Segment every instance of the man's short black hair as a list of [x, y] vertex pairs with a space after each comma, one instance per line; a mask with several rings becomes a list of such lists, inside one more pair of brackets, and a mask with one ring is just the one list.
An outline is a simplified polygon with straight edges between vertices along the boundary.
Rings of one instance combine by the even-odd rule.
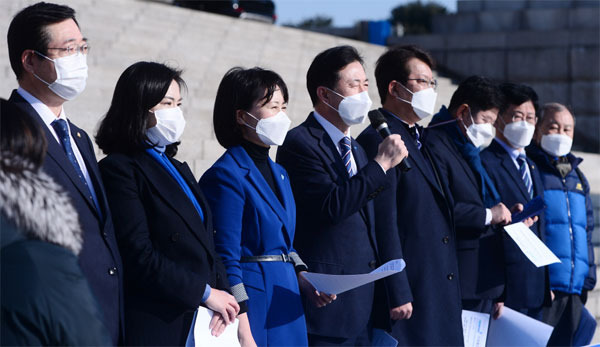
[[[101, 122], [95, 139], [99, 147], [105, 154], [116, 153], [134, 154], [152, 146], [146, 134], [148, 124], [149, 110], [161, 102], [174, 80], [182, 90], [187, 86], [181, 77], [182, 71], [170, 67], [160, 63], [142, 61], [129, 66], [121, 75], [116, 85], [109, 110]], [[178, 142], [167, 146], [165, 154], [171, 157], [176, 154]]]
[[410, 72], [407, 66], [408, 61], [414, 58], [418, 59], [425, 63], [432, 69], [434, 68], [434, 62], [429, 53], [414, 45], [409, 45], [405, 46], [399, 46], [393, 47], [380, 56], [376, 63], [375, 74], [379, 94], [382, 104], [386, 101], [389, 83], [394, 80], [406, 85]]
[[15, 15], [9, 26], [7, 37], [10, 64], [18, 80], [22, 77], [23, 67], [21, 61], [21, 56], [24, 51], [29, 49], [37, 51], [47, 56], [47, 50], [50, 39], [46, 27], [52, 24], [59, 23], [66, 20], [71, 19], [78, 25], [75, 16], [75, 12], [71, 7], [44, 2], [40, 2], [25, 8]]
[[339, 80], [339, 71], [349, 64], [357, 61], [362, 65], [364, 65], [363, 59], [355, 48], [351, 46], [346, 45], [330, 48], [320, 53], [315, 57], [308, 70], [307, 75], [307, 87], [313, 106], [318, 103], [317, 88], [321, 86], [333, 89]]
[[501, 111], [501, 115], [511, 105], [517, 106], [522, 104], [528, 101], [531, 101], [534, 107], [537, 116], [539, 110], [538, 95], [532, 88], [526, 85], [507, 82], [501, 84], [500, 87], [505, 99], [505, 105]]
[[288, 92], [286, 84], [280, 76], [273, 71], [255, 67], [250, 69], [246, 69], [239, 67], [234, 67], [227, 72], [220, 83], [215, 100], [213, 115], [213, 122], [215, 134], [218, 141], [223, 147], [227, 149], [242, 143], [243, 136], [239, 125], [237, 122], [237, 110], [242, 110], [249, 111], [256, 102], [261, 101], [263, 106], [272, 99], [276, 89], [280, 90], [286, 103], [288, 102]]
[[478, 112], [488, 110], [495, 108], [499, 110], [503, 109], [504, 105], [504, 98], [497, 82], [489, 78], [481, 76], [470, 76], [461, 82], [452, 96], [448, 110], [453, 116], [461, 104], [468, 104], [473, 115]]

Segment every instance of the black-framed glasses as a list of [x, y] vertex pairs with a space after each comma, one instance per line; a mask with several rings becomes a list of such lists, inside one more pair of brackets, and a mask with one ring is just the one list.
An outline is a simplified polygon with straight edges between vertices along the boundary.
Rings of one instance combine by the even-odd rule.
[[435, 90], [437, 89], [438, 83], [436, 79], [429, 80], [422, 78], [408, 78], [407, 81], [412, 80], [416, 81], [419, 84], [423, 86], [428, 88], [432, 88]]
[[46, 49], [51, 50], [58, 50], [61, 57], [68, 56], [78, 53], [80, 53], [84, 55], [88, 54], [90, 50], [90, 44], [86, 43], [80, 46], [74, 45], [70, 45], [66, 47], [49, 47]]

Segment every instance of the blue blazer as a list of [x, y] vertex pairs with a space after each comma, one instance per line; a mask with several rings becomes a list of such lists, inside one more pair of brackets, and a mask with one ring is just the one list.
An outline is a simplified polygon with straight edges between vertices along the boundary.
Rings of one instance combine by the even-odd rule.
[[214, 214], [215, 236], [216, 248], [223, 260], [233, 292], [238, 300], [245, 300], [243, 292], [247, 292], [248, 315], [254, 339], [259, 346], [274, 345], [307, 345], [306, 327], [294, 264], [282, 262], [240, 262], [241, 257], [264, 255], [288, 254], [295, 251], [293, 244], [296, 221], [296, 208], [288, 176], [284, 168], [268, 159], [276, 186], [282, 198], [281, 203], [243, 147], [237, 146], [229, 149], [200, 179], [200, 184]]
[[[376, 162], [368, 160], [365, 152], [357, 142], [352, 140], [352, 152], [358, 168], [358, 173], [350, 179], [335, 145], [311, 113], [305, 122], [288, 132], [284, 144], [278, 148], [277, 161], [288, 171], [297, 208], [297, 219], [295, 245], [311, 272], [334, 274], [356, 274], [370, 272], [385, 260], [379, 257], [378, 248], [379, 235], [375, 233], [373, 200], [386, 186], [386, 174]], [[354, 338], [365, 329], [372, 314], [377, 321], [373, 321], [373, 325], [389, 329], [389, 309], [385, 291], [380, 284], [371, 283], [339, 295], [336, 301], [322, 308], [317, 308], [309, 303], [305, 303], [307, 327], [310, 334], [329, 337]]]
[[433, 163], [437, 169], [447, 198], [453, 209], [455, 230], [457, 239], [457, 252], [460, 276], [461, 292], [463, 300], [496, 299], [501, 297], [504, 287], [503, 244], [501, 231], [485, 225], [485, 208], [480, 192], [480, 182], [471, 168], [461, 154], [444, 128], [454, 126], [455, 122], [444, 125], [427, 128], [426, 136], [423, 142], [431, 154]]
[[65, 189], [78, 213], [80, 222], [83, 232], [83, 248], [79, 255], [79, 263], [86, 277], [103, 313], [104, 321], [112, 339], [116, 345], [123, 336], [123, 305], [122, 280], [123, 270], [120, 256], [115, 236], [113, 224], [103, 184], [95, 157], [93, 146], [87, 133], [70, 122], [68, 122], [72, 136], [83, 158], [94, 187], [101, 213], [97, 211], [94, 202], [89, 199], [89, 191], [83, 184], [63, 149], [33, 107], [14, 90], [9, 100], [21, 109], [39, 124], [46, 135], [48, 146], [43, 166], [43, 170]]
[[[538, 268], [532, 264], [509, 236], [505, 232], [503, 237], [505, 266], [505, 304], [513, 309], [532, 308], [540, 308], [544, 302], [550, 305], [549, 282], [547, 267]], [[502, 201], [509, 209], [517, 203], [525, 205], [530, 199], [529, 194], [520, 173], [509, 154], [495, 139], [480, 155], [482, 163], [500, 195]], [[534, 196], [543, 196], [544, 189], [538, 168], [528, 157], [528, 163], [534, 190]], [[545, 243], [545, 217], [543, 213], [539, 215], [539, 220], [529, 228]]]
[[[456, 253], [456, 241], [451, 208], [424, 149], [418, 149], [413, 138], [401, 121], [392, 115], [382, 110], [391, 132], [401, 136], [409, 152], [408, 160], [413, 169], [405, 173], [396, 168], [387, 172], [392, 184], [391, 188], [385, 190], [375, 199], [376, 225], [379, 232], [399, 235], [399, 242], [392, 246], [400, 248], [407, 265], [405, 271], [393, 276], [401, 281], [396, 290], [391, 291], [390, 298], [393, 307], [412, 301], [414, 310], [410, 319], [394, 322], [393, 336], [399, 341], [399, 345], [413, 346], [420, 345], [463, 345], [462, 326], [462, 312], [458, 265]], [[370, 159], [374, 157], [383, 138], [372, 127], [367, 127], [356, 140], [364, 147]], [[425, 129], [420, 135], [424, 136]]]

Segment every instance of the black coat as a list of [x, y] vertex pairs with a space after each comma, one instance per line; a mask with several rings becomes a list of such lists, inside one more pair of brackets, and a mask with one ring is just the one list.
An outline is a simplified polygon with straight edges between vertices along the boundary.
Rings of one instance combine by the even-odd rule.
[[9, 100], [38, 122], [46, 135], [48, 146], [43, 170], [62, 186], [70, 196], [79, 216], [79, 220], [83, 231], [83, 248], [79, 255], [79, 263], [103, 312], [105, 323], [115, 344], [119, 341], [120, 332], [122, 338], [122, 318], [123, 306], [122, 283], [122, 265], [114, 233], [113, 223], [91, 141], [87, 133], [73, 124], [69, 120], [69, 125], [72, 136], [84, 160], [95, 190], [98, 202], [102, 211], [100, 216], [93, 202], [89, 198], [89, 191], [78, 177], [76, 172], [65, 152], [32, 106], [14, 90]]
[[[19, 173], [0, 171], [0, 257], [1, 287], [0, 345], [84, 346], [89, 345], [113, 345], [112, 341], [104, 324], [102, 314], [78, 263], [77, 253], [82, 250], [82, 232], [76, 211], [63, 189], [44, 173], [28, 170]], [[3, 153], [2, 162], [14, 160]], [[18, 158], [20, 164], [24, 158]]]
[[135, 155], [111, 154], [98, 163], [106, 186], [107, 194], [115, 222], [115, 229], [124, 264], [125, 304], [126, 345], [181, 345], [185, 343], [195, 309], [202, 304], [202, 298], [207, 283], [213, 288], [224, 289], [229, 288], [223, 265], [214, 248], [212, 220], [210, 209], [200, 189], [187, 164], [170, 159], [194, 194], [203, 211], [203, 222], [190, 200], [176, 181], [155, 159], [144, 151]]
[[[418, 345], [463, 345], [459, 275], [451, 208], [447, 202], [444, 193], [426, 156], [425, 149], [419, 150], [403, 123], [383, 110], [390, 131], [401, 136], [409, 152], [408, 161], [413, 168], [404, 174], [397, 167], [387, 172], [392, 184], [391, 189], [386, 189], [375, 199], [376, 225], [379, 233], [398, 233], [401, 241], [395, 246], [400, 247], [407, 265], [405, 271], [395, 276], [401, 281], [400, 290], [393, 291], [390, 296], [393, 307], [412, 301], [413, 313], [411, 319], [398, 321], [394, 324], [393, 335], [401, 345], [411, 346]], [[382, 138], [372, 127], [367, 127], [356, 140], [365, 148], [369, 158], [375, 157]]]
[[[546, 266], [538, 268], [528, 259], [508, 235], [504, 233], [505, 282], [505, 304], [513, 309], [532, 308], [539, 308], [545, 303], [550, 305], [549, 282], [548, 272]], [[500, 195], [502, 202], [509, 208], [518, 203], [525, 205], [530, 199], [529, 194], [520, 173], [509, 154], [495, 139], [481, 154], [482, 163]], [[531, 160], [527, 158], [534, 190], [534, 196], [543, 196], [543, 184], [537, 167]], [[542, 212], [539, 216], [539, 221], [534, 224], [530, 228], [538, 238], [545, 242], [545, 216]]]
[[[311, 272], [331, 274], [357, 274], [370, 272], [383, 261], [378, 254], [378, 242], [374, 226], [374, 215], [372, 199], [383, 189], [386, 182], [386, 174], [376, 162], [368, 160], [363, 148], [352, 139], [352, 154], [357, 164], [358, 172], [354, 177], [349, 177], [337, 149], [324, 129], [311, 114], [305, 122], [288, 132], [284, 143], [277, 151], [277, 161], [288, 171], [297, 209], [297, 221], [294, 245]], [[375, 284], [371, 283], [339, 295], [337, 300], [321, 309], [305, 302], [305, 312], [309, 334], [333, 337], [354, 338], [364, 330], [371, 315], [383, 321], [373, 323], [385, 327], [389, 327], [389, 309], [383, 287], [376, 289]]]
[[448, 200], [453, 208], [455, 228], [457, 240], [457, 250], [462, 298], [467, 300], [494, 299], [500, 298], [504, 288], [504, 279], [502, 235], [502, 231], [489, 226], [485, 226], [485, 208], [480, 191], [480, 183], [475, 174], [461, 154], [444, 128], [456, 126], [455, 122], [427, 129], [427, 135], [423, 142], [431, 155], [432, 161], [437, 169]]

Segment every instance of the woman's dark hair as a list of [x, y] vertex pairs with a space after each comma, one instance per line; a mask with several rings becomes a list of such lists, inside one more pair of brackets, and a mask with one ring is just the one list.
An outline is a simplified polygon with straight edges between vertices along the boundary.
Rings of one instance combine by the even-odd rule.
[[71, 19], [78, 25], [75, 16], [75, 12], [71, 7], [50, 3], [40, 2], [25, 8], [15, 15], [9, 26], [7, 37], [10, 64], [17, 78], [21, 78], [23, 71], [21, 56], [24, 51], [28, 49], [34, 50], [47, 55], [47, 48], [50, 38], [46, 29], [47, 26]]
[[344, 46], [339, 46], [328, 49], [320, 53], [315, 57], [308, 70], [307, 75], [307, 87], [313, 106], [316, 106], [319, 100], [317, 93], [317, 87], [322, 86], [333, 90], [339, 79], [339, 71], [349, 64], [357, 61], [362, 65], [364, 64], [363, 60], [357, 50], [351, 46], [346, 45]]
[[503, 114], [510, 105], [514, 105], [518, 106], [528, 101], [531, 101], [534, 107], [536, 114], [540, 113], [539, 112], [538, 94], [530, 87], [526, 85], [507, 82], [500, 85], [500, 89], [504, 96], [506, 102], [503, 108], [500, 113]]
[[[101, 122], [95, 138], [96, 142], [105, 154], [116, 153], [132, 154], [151, 147], [146, 132], [149, 114], [149, 110], [160, 102], [166, 94], [171, 83], [174, 79], [181, 88], [185, 88], [185, 83], [181, 77], [182, 71], [171, 68], [163, 64], [152, 62], [137, 62], [126, 69], [122, 74], [117, 82], [109, 110]], [[176, 154], [178, 142], [167, 147], [166, 154], [171, 157]]]
[[430, 68], [434, 69], [434, 62], [429, 53], [416, 46], [409, 45], [407, 46], [399, 46], [393, 47], [380, 56], [376, 63], [375, 74], [379, 95], [383, 104], [386, 100], [389, 83], [394, 80], [406, 85], [410, 71], [408, 68], [407, 63], [414, 58], [418, 59], [424, 63]]
[[9, 102], [4, 99], [0, 99], [0, 151], [3, 158], [0, 161], [0, 170], [7, 172], [21, 172], [27, 169], [38, 170], [42, 165], [44, 160], [47, 147], [46, 137], [40, 125], [31, 117], [15, 105]]
[[268, 103], [272, 98], [277, 88], [280, 89], [286, 103], [288, 102], [288, 92], [287, 87], [282, 78], [275, 72], [257, 67], [249, 69], [244, 69], [240, 67], [234, 67], [227, 72], [220, 83], [216, 96], [213, 114], [213, 121], [215, 134], [219, 143], [225, 148], [229, 148], [241, 144], [243, 138], [241, 129], [237, 121], [236, 114], [237, 110], [250, 110], [256, 101], [263, 101], [262, 105]]
[[504, 106], [504, 98], [497, 82], [489, 78], [481, 76], [470, 76], [462, 81], [452, 96], [448, 110], [453, 116], [461, 104], [468, 104], [473, 115], [478, 112], [496, 108], [500, 111]]

